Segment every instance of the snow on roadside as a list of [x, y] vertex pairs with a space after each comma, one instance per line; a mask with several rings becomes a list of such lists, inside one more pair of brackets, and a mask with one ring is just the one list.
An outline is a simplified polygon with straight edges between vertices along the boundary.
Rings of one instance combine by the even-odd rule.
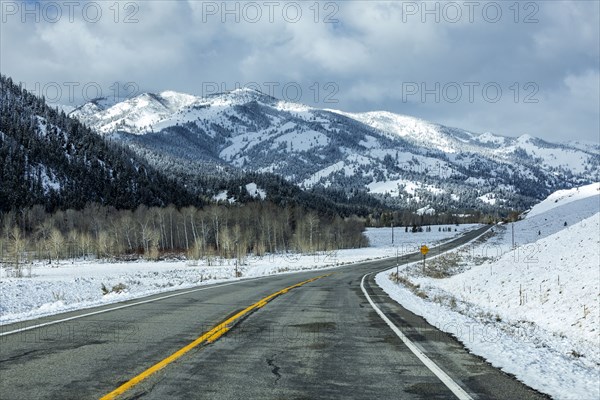
[[452, 334], [472, 352], [484, 358], [494, 366], [517, 377], [521, 381], [533, 388], [559, 399], [592, 400], [600, 398], [598, 368], [596, 364], [584, 358], [577, 358], [571, 355], [573, 342], [567, 338], [558, 337], [523, 321], [513, 324], [503, 321], [493, 321], [474, 316], [485, 311], [472, 306], [471, 311], [473, 315], [466, 315], [461, 312], [451, 310], [445, 305], [419, 298], [406, 288], [389, 280], [389, 271], [376, 275], [376, 282], [389, 296], [411, 312], [422, 316], [431, 324], [441, 330]]
[[412, 264], [403, 268], [400, 275], [414, 287], [396, 284], [390, 275], [394, 269], [377, 274], [376, 282], [394, 299], [442, 330], [453, 334], [472, 351], [535, 389], [561, 399], [600, 399], [600, 267], [600, 194], [596, 185], [555, 193], [531, 211], [526, 218], [514, 224], [517, 247], [512, 249], [512, 227], [499, 225], [482, 239], [430, 260], [425, 273], [420, 265]]
[[589, 185], [583, 186], [575, 189], [561, 190], [555, 192], [549, 196], [543, 201], [537, 204], [526, 214], [528, 218], [538, 215], [571, 202], [591, 197], [600, 195], [600, 183], [594, 183]]
[[[600, 212], [593, 216], [566, 228], [559, 232], [535, 242], [536, 252], [530, 256], [522, 252], [511, 252], [504, 255], [490, 265], [483, 264], [447, 279], [438, 280], [437, 287], [449, 293], [453, 293], [459, 300], [475, 304], [483, 304], [503, 319], [532, 321], [542, 328], [559, 335], [567, 336], [574, 339], [588, 341], [597, 345], [600, 331], [600, 250]], [[596, 354], [595, 359], [600, 363], [600, 354]]]
[[[7, 276], [7, 269], [0, 267], [0, 325], [78, 309], [91, 307], [143, 297], [148, 295], [221, 282], [235, 280], [235, 260], [217, 260], [208, 266], [205, 261], [159, 261], [114, 262], [88, 261], [63, 262], [57, 267], [39, 263], [32, 266], [32, 278], [12, 278]], [[411, 251], [423, 242], [433, 245], [478, 227], [475, 223], [451, 227], [452, 231], [440, 232], [437, 226], [432, 226], [432, 232], [410, 233], [398, 228], [394, 228], [395, 246], [391, 245], [391, 228], [370, 228], [365, 232], [371, 243], [370, 247], [359, 249], [348, 249], [331, 252], [322, 252], [314, 255], [280, 254], [261, 257], [247, 257], [239, 268], [243, 278], [249, 278], [301, 271], [330, 268], [367, 260], [395, 256], [397, 249], [400, 253]], [[109, 291], [120, 284], [126, 285], [119, 293], [114, 292], [104, 295], [101, 289], [103, 284]]]

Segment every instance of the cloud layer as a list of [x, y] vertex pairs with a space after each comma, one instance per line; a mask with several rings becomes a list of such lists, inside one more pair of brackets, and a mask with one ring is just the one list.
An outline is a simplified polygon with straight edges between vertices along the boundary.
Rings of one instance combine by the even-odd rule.
[[473, 2], [347, 1], [343, 2], [215, 1], [158, 1], [140, 2], [1, 2], [0, 63], [1, 72], [60, 103], [79, 102], [101, 90], [103, 95], [124, 96], [143, 91], [175, 90], [199, 95], [249, 84], [278, 97], [323, 107], [355, 111], [387, 110], [480, 132], [489, 131], [509, 135], [529, 134], [556, 141], [578, 139], [599, 142], [600, 76], [600, 11], [598, 2], [579, 1], [525, 2]]

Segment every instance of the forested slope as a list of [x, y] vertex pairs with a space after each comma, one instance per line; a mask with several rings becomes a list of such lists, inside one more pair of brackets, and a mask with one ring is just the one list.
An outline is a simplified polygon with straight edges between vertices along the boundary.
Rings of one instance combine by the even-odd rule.
[[79, 122], [48, 106], [43, 98], [38, 98], [13, 83], [11, 78], [0, 76], [0, 210], [5, 211], [10, 209], [42, 204], [49, 210], [60, 208], [82, 208], [88, 201], [128, 209], [134, 208], [141, 204], [153, 206], [201, 204], [201, 200], [174, 180], [165, 177], [124, 147], [106, 141]]

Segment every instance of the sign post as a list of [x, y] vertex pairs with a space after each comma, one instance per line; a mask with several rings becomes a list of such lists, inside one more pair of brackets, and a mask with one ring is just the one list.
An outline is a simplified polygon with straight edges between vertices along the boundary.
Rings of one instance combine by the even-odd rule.
[[420, 249], [420, 251], [423, 255], [423, 274], [425, 271], [425, 264], [426, 256], [429, 251], [429, 249], [426, 245], [422, 245]]
[[398, 283], [399, 281], [399, 263], [398, 248], [396, 248], [396, 279]]

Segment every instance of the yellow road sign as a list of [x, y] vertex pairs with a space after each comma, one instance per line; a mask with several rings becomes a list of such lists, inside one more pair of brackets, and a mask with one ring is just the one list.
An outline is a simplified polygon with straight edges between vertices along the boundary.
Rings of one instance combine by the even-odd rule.
[[429, 248], [425, 245], [423, 245], [422, 247], [421, 245], [420, 251], [424, 256], [429, 252]]

